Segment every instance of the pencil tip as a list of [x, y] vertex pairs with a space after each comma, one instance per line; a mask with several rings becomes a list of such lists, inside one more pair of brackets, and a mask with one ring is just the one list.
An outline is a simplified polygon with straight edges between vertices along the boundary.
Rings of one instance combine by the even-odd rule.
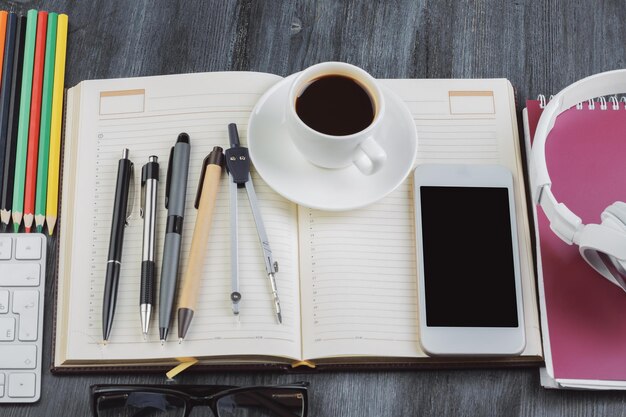
[[31, 229], [31, 227], [25, 227], [25, 231], [26, 233], [30, 233]]
[[51, 215], [46, 217], [46, 222], [48, 230], [48, 233], [51, 237], [55, 228], [56, 222], [56, 216], [51, 216]]
[[183, 340], [182, 336], [181, 339], [180, 337], [178, 343], [181, 344]]
[[19, 223], [13, 223], [13, 225], [14, 233], [18, 233], [20, 225]]
[[161, 346], [163, 346], [165, 342], [165, 340], [161, 339], [160, 344], [161, 342]]
[[43, 226], [40, 225], [36, 226], [37, 232], [38, 233], [42, 233], [43, 228], [41, 227]]
[[277, 318], [279, 323], [282, 324], [282, 315], [279, 311], [279, 313], [277, 313]]

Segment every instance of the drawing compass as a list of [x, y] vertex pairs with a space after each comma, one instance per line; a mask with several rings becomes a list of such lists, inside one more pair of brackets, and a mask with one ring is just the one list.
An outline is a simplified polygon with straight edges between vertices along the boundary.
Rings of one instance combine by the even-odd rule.
[[278, 271], [278, 264], [273, 260], [271, 248], [258, 205], [258, 201], [250, 174], [250, 161], [248, 148], [241, 146], [236, 124], [232, 123], [228, 125], [229, 132], [230, 148], [225, 151], [226, 166], [229, 178], [230, 216], [231, 220], [231, 285], [232, 289], [231, 296], [233, 314], [239, 315], [239, 303], [242, 297], [239, 288], [238, 232], [238, 188], [245, 188], [254, 219], [259, 239], [262, 247], [265, 266], [270, 285], [277, 321], [282, 324], [282, 317], [280, 303], [277, 290], [275, 275]]

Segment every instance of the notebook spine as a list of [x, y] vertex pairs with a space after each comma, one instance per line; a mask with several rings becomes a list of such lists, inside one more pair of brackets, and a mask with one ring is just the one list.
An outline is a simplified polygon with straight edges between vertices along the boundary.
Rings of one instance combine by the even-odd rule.
[[[626, 110], [626, 97], [614, 95], [607, 98], [605, 97], [600, 97], [593, 99], [586, 100], [588, 110]], [[537, 98], [540, 108], [544, 108], [554, 95], [550, 95], [547, 100], [545, 95], [539, 94]], [[581, 110], [584, 108], [584, 102], [576, 104], [576, 109]]]

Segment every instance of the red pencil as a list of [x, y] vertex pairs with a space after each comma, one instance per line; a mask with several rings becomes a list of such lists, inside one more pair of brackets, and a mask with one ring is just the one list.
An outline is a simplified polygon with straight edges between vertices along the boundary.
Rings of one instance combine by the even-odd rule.
[[34, 60], [32, 91], [30, 107], [30, 115], [28, 137], [28, 145], [26, 171], [24, 203], [24, 220], [26, 232], [30, 232], [34, 219], [36, 188], [38, 155], [42, 93], [44, 62], [47, 28], [47, 12], [39, 10], [38, 15]]

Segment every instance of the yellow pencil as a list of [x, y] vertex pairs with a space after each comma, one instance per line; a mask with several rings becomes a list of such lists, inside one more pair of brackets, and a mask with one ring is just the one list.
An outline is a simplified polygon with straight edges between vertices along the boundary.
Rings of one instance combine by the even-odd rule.
[[56, 48], [54, 73], [52, 110], [48, 175], [46, 209], [46, 221], [48, 229], [50, 235], [52, 235], [57, 220], [58, 214], [59, 177], [60, 173], [60, 154], [62, 118], [65, 68], [68, 25], [68, 15], [59, 13], [58, 18]]

